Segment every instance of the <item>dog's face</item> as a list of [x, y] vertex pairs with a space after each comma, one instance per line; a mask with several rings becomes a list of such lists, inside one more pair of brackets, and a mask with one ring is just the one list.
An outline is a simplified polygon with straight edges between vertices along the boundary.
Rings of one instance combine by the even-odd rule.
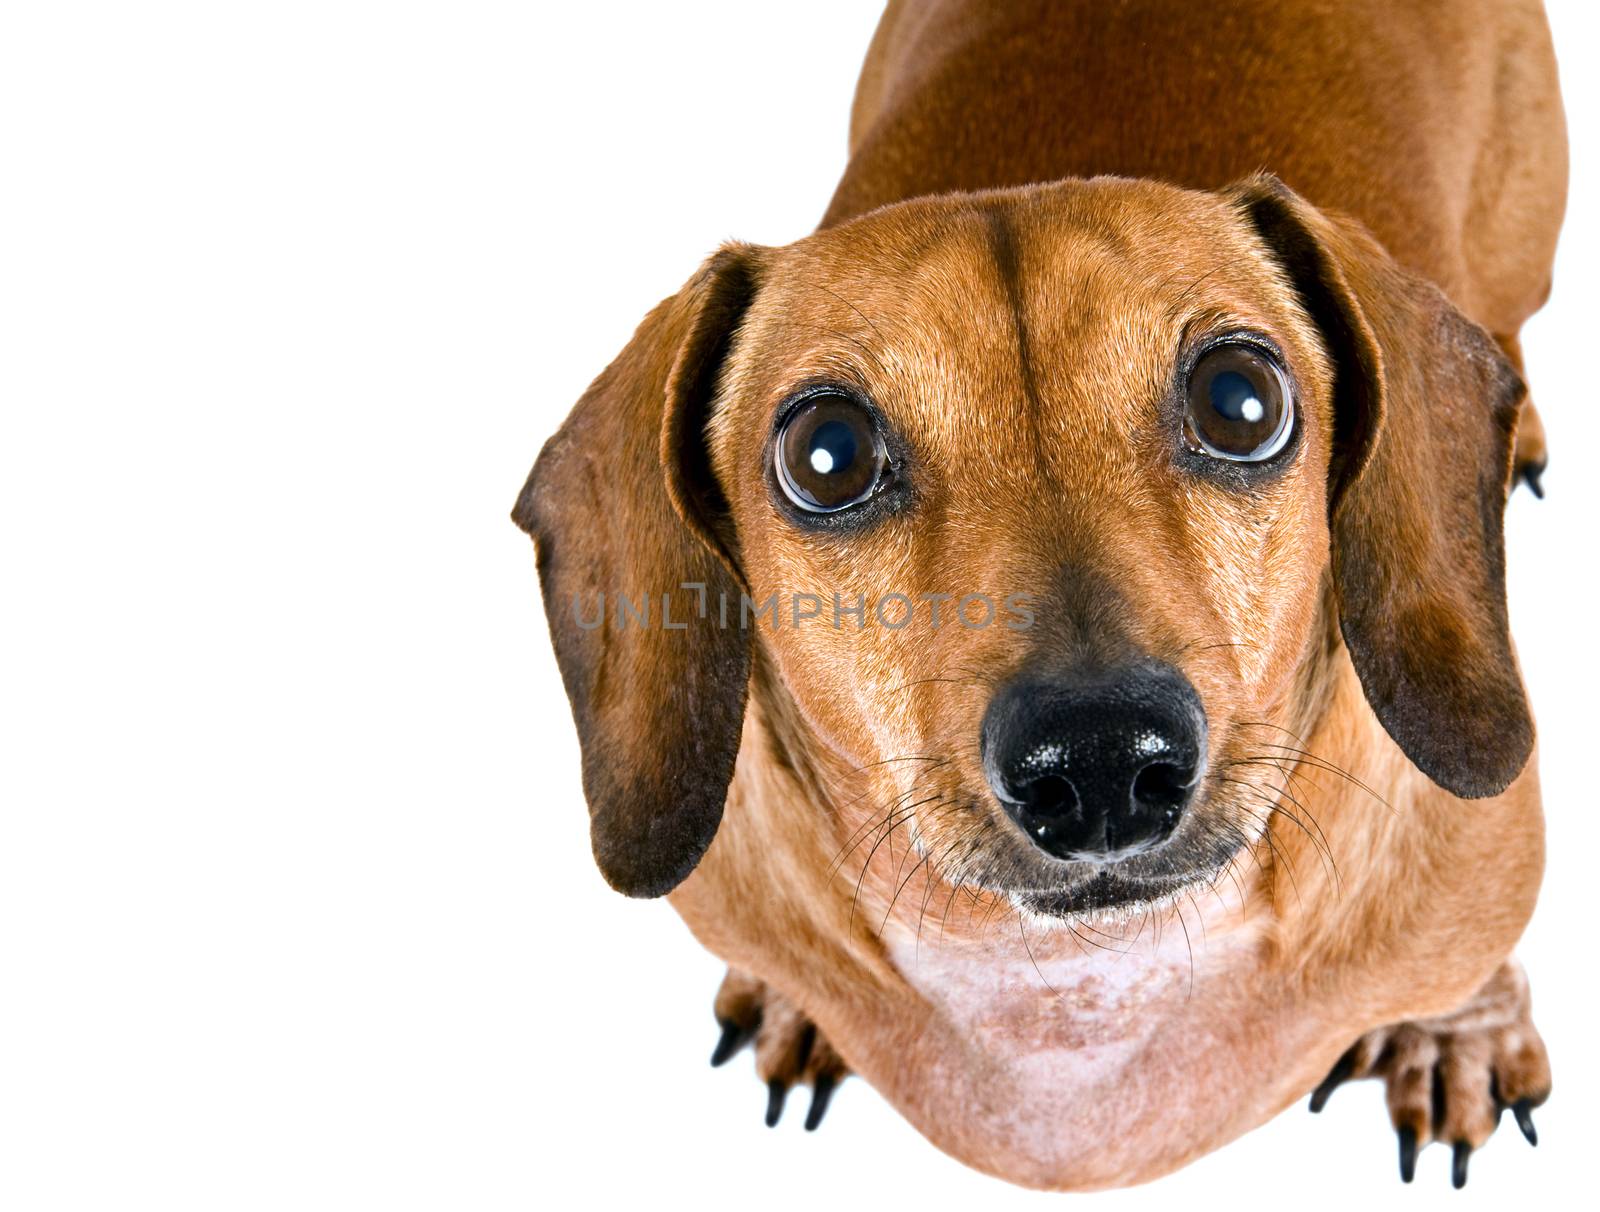
[[[625, 892], [661, 893], [687, 874], [713, 835], [732, 768], [753, 652], [823, 771], [853, 772], [852, 795], [829, 804], [846, 831], [875, 815], [897, 820], [944, 879], [1002, 893], [1038, 912], [1067, 914], [1157, 900], [1214, 875], [1275, 811], [1338, 623], [1375, 711], [1416, 764], [1461, 796], [1498, 792], [1522, 767], [1532, 736], [1505, 629], [1499, 536], [1519, 386], [1487, 339], [1361, 235], [1266, 181], [1220, 195], [1107, 180], [901, 204], [782, 249], [727, 249], [647, 322], [540, 459], [517, 515], [537, 536], [553, 635], [585, 746], [585, 776], [602, 870]], [[681, 631], [618, 611], [647, 593]], [[709, 586], [710, 609], [683, 590], [684, 582]]]
[[[1156, 895], [1214, 871], [1266, 818], [1275, 765], [1241, 765], [1295, 743], [1278, 730], [1297, 668], [1312, 639], [1328, 548], [1326, 505], [1332, 371], [1289, 285], [1223, 205], [1203, 207], [1172, 191], [1124, 185], [1052, 189], [991, 207], [948, 199], [899, 208], [772, 255], [727, 364], [709, 426], [712, 471], [726, 501], [750, 598], [778, 597], [784, 613], [755, 634], [812, 731], [864, 777], [849, 782], [856, 812], [904, 811], [906, 831], [947, 877], [1061, 907]], [[834, 621], [836, 597], [869, 610]]]

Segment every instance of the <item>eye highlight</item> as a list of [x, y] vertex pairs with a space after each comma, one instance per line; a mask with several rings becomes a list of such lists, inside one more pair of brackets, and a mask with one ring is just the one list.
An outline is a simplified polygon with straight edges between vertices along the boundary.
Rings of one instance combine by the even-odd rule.
[[794, 505], [807, 513], [828, 514], [842, 511], [870, 499], [884, 483], [889, 464], [884, 439], [871, 413], [855, 399], [841, 393], [825, 392], [807, 398], [785, 418], [777, 434], [774, 459], [777, 480], [786, 498]]
[[1192, 451], [1227, 461], [1253, 463], [1270, 459], [1284, 448], [1293, 431], [1294, 411], [1292, 394], [1286, 374], [1266, 350], [1240, 341], [1218, 345], [1202, 354], [1189, 373], [1183, 428], [1185, 441]]

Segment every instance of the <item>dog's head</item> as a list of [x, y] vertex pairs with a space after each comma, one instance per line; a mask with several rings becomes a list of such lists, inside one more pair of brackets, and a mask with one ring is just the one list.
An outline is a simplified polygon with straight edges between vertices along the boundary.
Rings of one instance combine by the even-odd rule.
[[1357, 224], [1320, 212], [1269, 177], [1217, 194], [1111, 179], [905, 202], [779, 249], [727, 246], [650, 316], [543, 451], [514, 514], [535, 537], [552, 636], [579, 730], [596, 855], [609, 882], [636, 896], [666, 893], [691, 871], [715, 835], [738, 748], [754, 656], [812, 745], [873, 780], [938, 873], [1061, 914], [1157, 899], [1213, 874], [1260, 831], [1312, 691], [1307, 679], [1342, 638], [1376, 718], [1420, 770], [1461, 798], [1497, 794], [1520, 772], [1533, 733], [1506, 627], [1501, 530], [1521, 384], [1489, 338], [1433, 288], [1401, 270]]

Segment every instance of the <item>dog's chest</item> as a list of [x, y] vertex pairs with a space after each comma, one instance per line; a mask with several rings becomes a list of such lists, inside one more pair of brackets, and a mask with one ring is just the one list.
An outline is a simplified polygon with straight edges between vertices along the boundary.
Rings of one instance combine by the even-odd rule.
[[1159, 939], [1147, 935], [1130, 942], [1080, 929], [1081, 942], [1059, 932], [1006, 943], [893, 947], [890, 956], [931, 1008], [931, 1021], [920, 1042], [921, 1066], [900, 1083], [900, 1093], [912, 1106], [940, 1122], [932, 1134], [951, 1134], [958, 1154], [987, 1156], [1056, 1183], [1069, 1173], [1081, 1182], [1113, 1181], [1126, 1165], [1148, 1166], [1153, 1157], [1200, 1142], [1239, 1117], [1253, 1117], [1272, 1095], [1270, 1076], [1287, 1044], [1271, 1011], [1250, 997], [1261, 965], [1259, 940], [1249, 928], [1186, 938], [1175, 919]]

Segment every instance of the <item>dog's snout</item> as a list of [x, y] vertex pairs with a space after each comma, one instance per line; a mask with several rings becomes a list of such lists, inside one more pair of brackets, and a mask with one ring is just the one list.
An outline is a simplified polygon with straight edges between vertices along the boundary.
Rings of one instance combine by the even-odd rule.
[[1206, 719], [1197, 694], [1185, 677], [1169, 665], [1148, 662], [1080, 678], [1021, 676], [998, 690], [985, 715], [981, 737], [986, 777], [1002, 806], [1037, 846], [1057, 858], [1106, 862], [1154, 849], [1173, 834], [1200, 778], [1205, 755]]

